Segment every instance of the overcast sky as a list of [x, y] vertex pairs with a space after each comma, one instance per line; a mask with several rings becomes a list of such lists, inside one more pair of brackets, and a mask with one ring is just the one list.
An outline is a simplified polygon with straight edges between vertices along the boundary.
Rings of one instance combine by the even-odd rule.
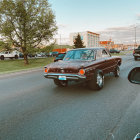
[[137, 42], [140, 43], [140, 0], [49, 0], [49, 2], [56, 16], [56, 21], [59, 28], [58, 30], [58, 34], [61, 34], [62, 38], [66, 38], [69, 37], [69, 33], [74, 32], [89, 31], [96, 32], [100, 33], [100, 40], [109, 40], [110, 38], [117, 43], [123, 43], [127, 44], [132, 43], [135, 41], [135, 25], [137, 28], [136, 27], [137, 35]]

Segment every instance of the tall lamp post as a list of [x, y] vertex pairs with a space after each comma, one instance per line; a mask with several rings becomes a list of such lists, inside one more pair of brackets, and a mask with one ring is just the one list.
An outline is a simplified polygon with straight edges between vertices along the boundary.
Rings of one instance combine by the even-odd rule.
[[134, 48], [138, 47], [137, 46], [137, 31], [136, 33], [137, 28], [135, 24], [135, 43]]
[[61, 40], [61, 33], [60, 36], [60, 41], [59, 45], [60, 44], [61, 51], [62, 53], [62, 49]]

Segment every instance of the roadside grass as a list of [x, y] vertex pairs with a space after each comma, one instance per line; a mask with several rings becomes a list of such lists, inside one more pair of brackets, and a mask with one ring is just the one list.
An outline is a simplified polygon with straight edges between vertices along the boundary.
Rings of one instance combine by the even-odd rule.
[[29, 65], [25, 65], [24, 62], [24, 60], [7, 60], [1, 61], [0, 59], [0, 74], [13, 72], [25, 70], [29, 70], [30, 69], [42, 67], [42, 68], [46, 65], [53, 62], [53, 58], [49, 57], [51, 58], [39, 58], [29, 59]]

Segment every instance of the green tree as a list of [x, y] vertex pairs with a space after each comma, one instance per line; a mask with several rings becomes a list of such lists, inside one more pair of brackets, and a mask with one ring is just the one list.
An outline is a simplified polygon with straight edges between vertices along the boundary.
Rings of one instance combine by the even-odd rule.
[[54, 47], [54, 43], [50, 44], [50, 45], [43, 48], [42, 51], [43, 52], [48, 52], [46, 53], [52, 52], [55, 46]]
[[3, 41], [0, 41], [0, 51], [6, 51], [4, 50], [11, 51], [12, 50], [11, 46], [13, 45], [9, 42], [4, 43], [6, 42]]
[[10, 40], [13, 44], [15, 47], [19, 47], [22, 51], [24, 56], [25, 64], [28, 64], [28, 60], [27, 56], [29, 52], [38, 46], [41, 42], [48, 41], [52, 38], [55, 33], [57, 29], [55, 20], [55, 16], [48, 2], [48, 0], [1, 0], [0, 3], [0, 33], [2, 37], [6, 40]]
[[84, 44], [82, 40], [81, 41], [81, 37], [80, 34], [78, 34], [74, 41], [74, 47], [77, 48], [83, 48], [86, 47], [82, 44]]

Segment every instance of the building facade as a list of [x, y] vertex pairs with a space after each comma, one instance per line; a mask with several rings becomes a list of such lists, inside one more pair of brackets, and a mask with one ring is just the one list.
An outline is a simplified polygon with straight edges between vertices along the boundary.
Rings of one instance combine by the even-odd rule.
[[112, 40], [108, 41], [100, 41], [100, 46], [104, 46], [106, 48], [110, 50], [111, 49], [123, 50], [124, 45], [122, 44], [115, 44], [114, 41], [110, 41]]
[[[98, 47], [99, 45], [100, 35], [99, 34], [88, 31], [84, 31], [86, 32], [79, 32], [79, 33], [81, 37], [82, 42], [83, 40], [84, 46], [86, 46], [87, 48], [94, 47]], [[71, 33], [70, 36], [70, 46], [73, 46], [74, 44], [75, 38], [77, 37], [78, 33]]]
[[114, 44], [114, 42], [110, 40], [111, 41], [100, 41], [100, 46], [104, 47], [110, 50], [111, 49], [113, 48]]

